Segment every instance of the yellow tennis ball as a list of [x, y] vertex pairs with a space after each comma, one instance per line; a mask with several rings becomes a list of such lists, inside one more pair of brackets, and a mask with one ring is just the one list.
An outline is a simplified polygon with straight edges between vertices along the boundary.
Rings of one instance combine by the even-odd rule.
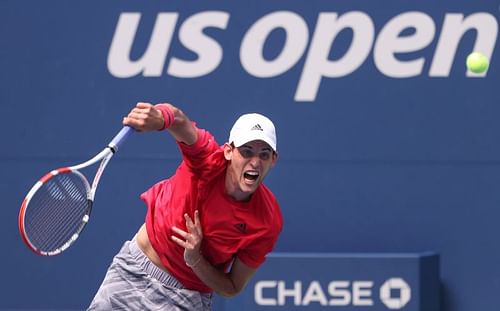
[[478, 74], [483, 73], [488, 69], [489, 63], [489, 62], [486, 56], [485, 56], [481, 53], [477, 52], [473, 52], [467, 57], [466, 62], [467, 68], [472, 72]]

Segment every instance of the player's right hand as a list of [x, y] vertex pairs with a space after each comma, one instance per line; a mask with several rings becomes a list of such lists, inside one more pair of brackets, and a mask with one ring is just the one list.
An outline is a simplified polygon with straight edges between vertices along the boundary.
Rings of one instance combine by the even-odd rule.
[[136, 105], [122, 121], [123, 125], [131, 126], [137, 131], [141, 132], [150, 131], [157, 131], [162, 129], [164, 124], [163, 116], [161, 112], [157, 109], [152, 104], [143, 102], [136, 103]]

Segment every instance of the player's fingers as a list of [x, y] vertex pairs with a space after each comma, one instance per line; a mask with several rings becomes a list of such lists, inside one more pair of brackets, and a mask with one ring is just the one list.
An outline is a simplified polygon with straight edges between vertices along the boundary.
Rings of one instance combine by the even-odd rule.
[[129, 118], [127, 117], [123, 117], [122, 122], [123, 125], [129, 125], [129, 126], [131, 125], [130, 122]]
[[192, 220], [186, 212], [184, 215], [186, 221], [186, 225], [190, 233], [191, 232], [196, 231], [195, 226]]
[[135, 108], [132, 111], [131, 110], [127, 116], [127, 118], [134, 120], [140, 121], [144, 121], [144, 119], [148, 116], [141, 111]]
[[145, 123], [143, 119], [127, 116], [122, 120], [123, 125], [131, 126], [132, 127], [136, 130], [140, 132], [146, 130], [145, 125]]
[[145, 102], [138, 102], [136, 105], [137, 108], [151, 108], [153, 105], [149, 103]]
[[153, 105], [149, 104], [133, 108], [131, 111], [131, 112], [136, 113], [142, 117], [144, 118], [153, 117], [158, 117], [161, 112], [157, 111], [154, 107]]
[[[161, 113], [156, 111], [153, 107], [149, 108], [135, 108], [130, 111], [127, 117], [125, 117], [122, 123], [133, 127], [139, 131], [148, 131], [157, 130], [163, 123], [163, 119], [161, 119]], [[160, 117], [158, 117], [158, 112], [160, 115]]]
[[190, 234], [188, 234], [185, 239], [182, 239], [174, 235], [171, 236], [171, 238], [174, 242], [188, 251], [192, 251], [199, 248], [199, 241], [197, 238]]
[[199, 215], [199, 211], [197, 210], [195, 210], [194, 215], [194, 223], [195, 225], [199, 225], [200, 221]]
[[203, 237], [203, 231], [202, 233], [201, 223], [200, 219], [199, 212], [197, 209], [194, 214], [194, 226], [197, 233], [200, 237]]
[[124, 125], [133, 127], [134, 129], [138, 131], [142, 131], [143, 130], [141, 127], [140, 122], [136, 119], [128, 116], [123, 118], [122, 123]]
[[187, 247], [188, 249], [188, 242], [184, 240], [180, 239], [177, 237], [173, 235], [172, 234], [171, 238], [175, 243], [182, 247], [186, 249]]
[[172, 231], [173, 231], [177, 234], [185, 239], [187, 239], [189, 234], [185, 231], [178, 228], [174, 226], [173, 228], [172, 226]]

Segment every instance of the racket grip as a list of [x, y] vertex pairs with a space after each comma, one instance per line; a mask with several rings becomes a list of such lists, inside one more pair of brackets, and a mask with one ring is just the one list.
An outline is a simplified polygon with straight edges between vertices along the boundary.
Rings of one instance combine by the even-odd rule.
[[132, 127], [128, 126], [124, 126], [120, 131], [112, 140], [108, 145], [108, 147], [112, 149], [113, 152], [119, 151], [118, 150], [121, 145], [128, 137], [134, 130]]

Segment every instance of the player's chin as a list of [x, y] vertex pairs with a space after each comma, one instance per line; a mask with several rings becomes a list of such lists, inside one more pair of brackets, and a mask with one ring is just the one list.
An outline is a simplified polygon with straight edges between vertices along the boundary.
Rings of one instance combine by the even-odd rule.
[[257, 189], [260, 184], [260, 180], [248, 180], [244, 179], [241, 185], [241, 189], [244, 193], [251, 194], [257, 190]]

